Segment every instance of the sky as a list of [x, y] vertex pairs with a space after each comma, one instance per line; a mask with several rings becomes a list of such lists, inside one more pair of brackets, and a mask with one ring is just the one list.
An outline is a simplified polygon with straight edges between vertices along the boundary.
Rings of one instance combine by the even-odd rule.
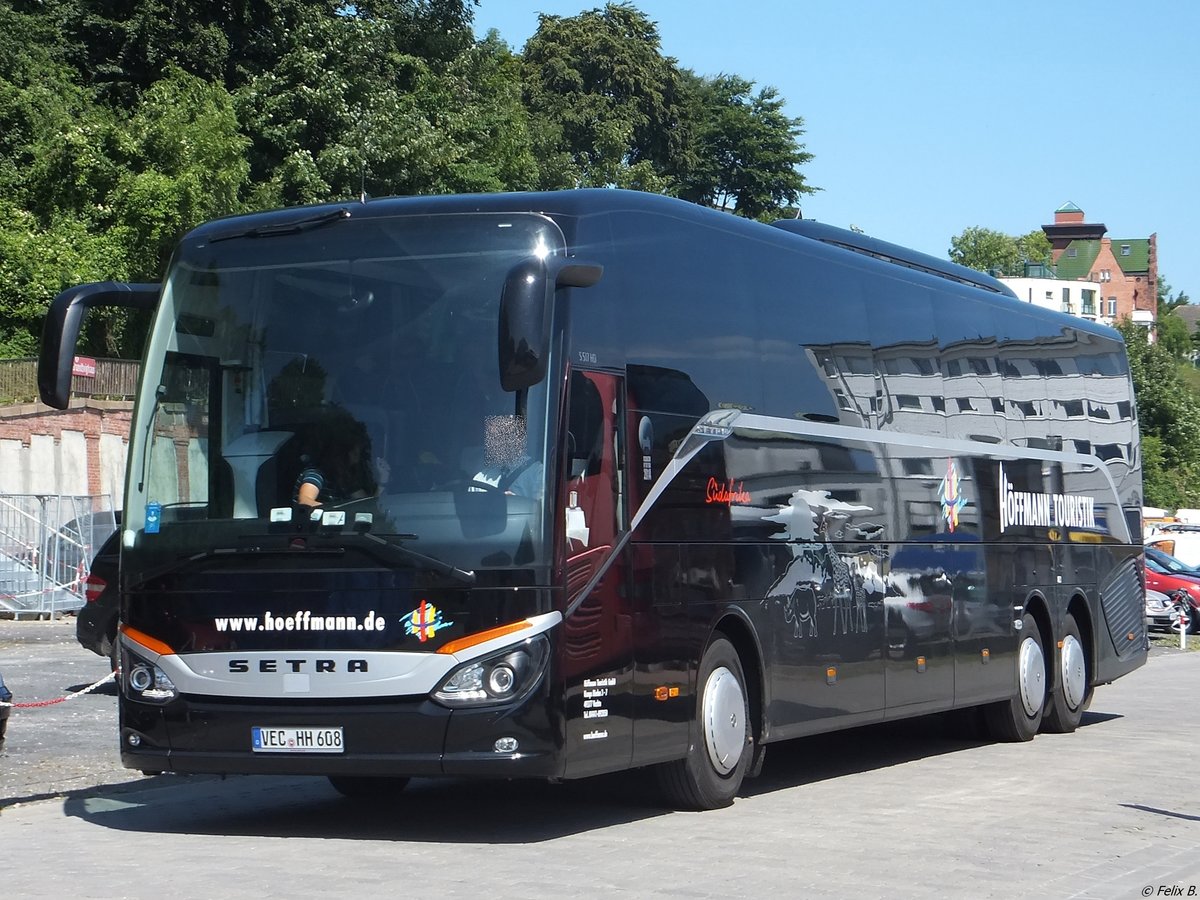
[[[1113, 240], [1158, 236], [1159, 276], [1200, 303], [1200, 3], [1184, 0], [1056, 4], [1038, 0], [1016, 0], [995, 4], [963, 0], [637, 0], [632, 4], [658, 24], [662, 52], [700, 75], [737, 74], [761, 87], [774, 86], [786, 100], [785, 114], [804, 119], [802, 141], [815, 158], [800, 169], [809, 184], [822, 190], [801, 200], [804, 217], [843, 227], [857, 226], [871, 236], [946, 258], [952, 237], [975, 225], [1018, 236], [1054, 222], [1053, 210], [1070, 201], [1085, 211], [1085, 221], [1104, 223]], [[477, 36], [493, 28], [518, 53], [537, 29], [539, 13], [568, 16], [603, 6], [603, 0], [479, 0], [474, 19]]]

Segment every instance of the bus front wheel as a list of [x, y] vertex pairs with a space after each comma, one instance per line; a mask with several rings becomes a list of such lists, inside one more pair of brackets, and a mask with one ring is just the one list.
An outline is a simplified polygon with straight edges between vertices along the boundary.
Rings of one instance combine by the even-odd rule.
[[1022, 742], [1031, 740], [1038, 732], [1045, 711], [1046, 691], [1046, 664], [1041, 632], [1033, 616], [1027, 613], [1023, 616], [1017, 658], [1017, 688], [1010, 699], [990, 704], [984, 710], [988, 732], [994, 739], [1005, 742]]
[[753, 741], [745, 679], [739, 656], [731, 643], [723, 638], [718, 638], [709, 645], [702, 658], [697, 678], [698, 692], [693, 729], [687, 757], [659, 766], [659, 781], [667, 800], [675, 807], [698, 810], [714, 809], [730, 805], [740, 788], [753, 754]]

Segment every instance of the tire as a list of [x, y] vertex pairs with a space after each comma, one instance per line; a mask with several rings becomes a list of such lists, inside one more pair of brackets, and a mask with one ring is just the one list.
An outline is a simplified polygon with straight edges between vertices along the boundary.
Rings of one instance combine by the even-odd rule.
[[372, 800], [385, 801], [393, 799], [402, 793], [408, 782], [409, 778], [397, 777], [344, 776], [327, 776], [332, 787], [345, 797], [357, 800]]
[[115, 629], [109, 640], [109, 659], [112, 673], [119, 675], [121, 650], [120, 652], [120, 635], [118, 630]]
[[1023, 742], [1031, 740], [1038, 732], [1046, 705], [1046, 669], [1044, 647], [1040, 630], [1032, 616], [1027, 613], [1023, 616], [1017, 655], [1017, 686], [1011, 699], [990, 704], [984, 708], [985, 722], [988, 732], [994, 740], [1005, 742]]
[[732, 804], [754, 755], [745, 678], [739, 657], [732, 644], [724, 638], [717, 638], [709, 645], [701, 661], [697, 679], [696, 707], [690, 743], [686, 757], [659, 766], [657, 772], [660, 786], [667, 802], [678, 809], [705, 810], [725, 807]]
[[1051, 733], [1070, 733], [1076, 730], [1090, 699], [1091, 691], [1091, 663], [1077, 624], [1073, 616], [1068, 613], [1064, 619], [1056, 683], [1048, 698], [1046, 710], [1042, 723], [1042, 730]]

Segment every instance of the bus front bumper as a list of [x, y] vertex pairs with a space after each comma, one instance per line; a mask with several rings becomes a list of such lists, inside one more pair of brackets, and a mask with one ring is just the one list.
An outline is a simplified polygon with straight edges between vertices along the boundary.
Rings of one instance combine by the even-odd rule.
[[[562, 731], [554, 722], [544, 698], [537, 694], [513, 707], [449, 710], [426, 699], [329, 705], [280, 705], [181, 698], [162, 708], [121, 698], [121, 760], [125, 767], [151, 773], [214, 774], [350, 775], [416, 777], [558, 778], [564, 770]], [[255, 752], [252, 736], [254, 728], [341, 729], [341, 752]]]

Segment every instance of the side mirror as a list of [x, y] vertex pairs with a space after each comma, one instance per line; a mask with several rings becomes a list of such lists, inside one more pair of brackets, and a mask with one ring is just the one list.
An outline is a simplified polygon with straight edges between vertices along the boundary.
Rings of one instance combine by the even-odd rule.
[[43, 403], [56, 409], [64, 409], [68, 406], [75, 348], [86, 310], [95, 306], [111, 306], [150, 310], [156, 306], [161, 288], [160, 284], [103, 282], [72, 287], [60, 293], [51, 304], [44, 323], [38, 370], [38, 388]]
[[549, 333], [554, 291], [559, 287], [590, 287], [599, 281], [604, 269], [600, 265], [560, 258], [542, 259], [531, 257], [515, 265], [506, 276], [500, 300], [498, 337], [500, 379], [502, 388], [509, 392], [528, 388], [542, 380], [546, 375]]

